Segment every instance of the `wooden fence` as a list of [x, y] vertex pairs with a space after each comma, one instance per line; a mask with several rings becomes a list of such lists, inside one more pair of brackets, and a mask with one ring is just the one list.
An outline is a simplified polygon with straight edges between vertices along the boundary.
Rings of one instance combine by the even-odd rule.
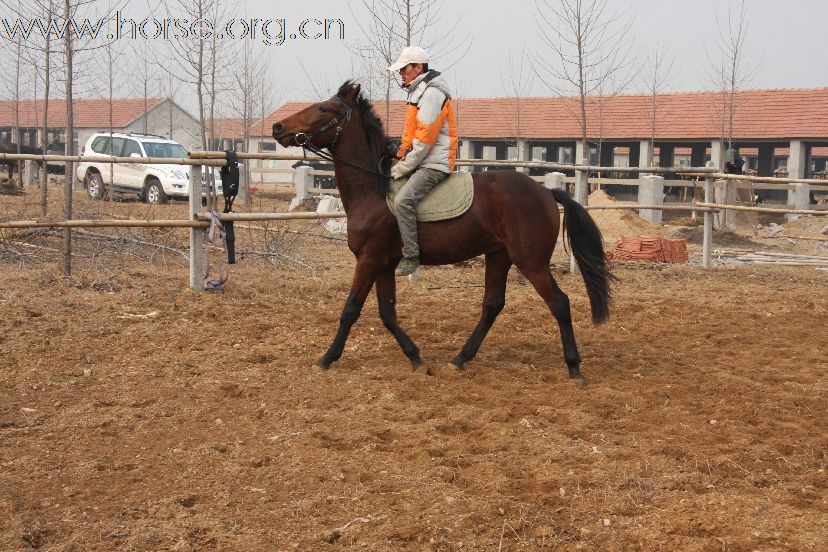
[[[721, 174], [715, 167], [602, 167], [541, 162], [517, 162], [466, 160], [458, 160], [458, 166], [502, 166], [506, 168], [537, 168], [549, 170], [542, 178], [542, 185], [548, 188], [565, 188], [568, 183], [574, 184], [574, 198], [588, 209], [623, 209], [638, 210], [642, 215], [653, 217], [653, 213], [670, 210], [704, 212], [703, 267], [712, 267], [713, 215], [723, 210], [826, 215], [828, 211], [801, 209], [772, 209], [730, 205], [714, 202], [715, 183], [736, 179], [794, 186], [791, 190], [801, 202], [803, 190], [806, 200], [811, 189], [828, 189], [825, 185], [813, 180], [780, 179]], [[59, 161], [92, 161], [104, 163], [172, 164], [191, 165], [188, 210], [191, 218], [184, 220], [81, 220], [59, 221], [14, 221], [0, 222], [0, 228], [60, 227], [186, 227], [190, 229], [189, 243], [190, 255], [189, 285], [196, 290], [203, 290], [202, 269], [202, 254], [205, 229], [210, 225], [201, 205], [201, 166], [223, 166], [226, 162], [226, 154], [222, 152], [190, 151], [186, 159], [128, 158], [114, 158], [107, 156], [65, 156], [10, 154], [0, 154], [0, 160]], [[639, 173], [639, 180], [599, 179], [600, 183], [616, 182], [639, 187], [639, 203], [613, 206], [588, 206], [589, 173]], [[662, 200], [664, 184], [691, 186], [696, 184], [685, 181], [663, 181], [662, 174], [681, 174], [703, 178], [704, 202], [682, 205], [664, 205]], [[344, 212], [330, 213], [235, 213], [219, 215], [220, 221], [241, 220], [249, 221], [335, 218], [346, 216]], [[306, 165], [292, 169], [267, 169], [281, 172], [287, 170], [292, 172], [295, 197], [304, 198], [308, 193], [333, 191], [316, 189], [312, 186], [313, 176], [321, 173]], [[270, 153], [238, 153], [238, 159], [284, 160], [318, 160], [320, 158]], [[565, 177], [561, 170], [574, 171], [575, 177]], [[573, 257], [570, 264], [573, 271], [577, 270]]]

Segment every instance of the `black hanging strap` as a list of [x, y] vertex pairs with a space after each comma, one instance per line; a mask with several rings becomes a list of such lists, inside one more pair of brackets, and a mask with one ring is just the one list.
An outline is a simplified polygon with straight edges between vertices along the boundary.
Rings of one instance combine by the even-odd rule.
[[[232, 206], [239, 190], [239, 170], [237, 156], [234, 151], [224, 150], [227, 157], [227, 163], [220, 170], [225, 207], [223, 213], [232, 213]], [[233, 225], [233, 221], [224, 221], [223, 225], [225, 230], [225, 242], [228, 258], [228, 264], [235, 264], [235, 237]]]

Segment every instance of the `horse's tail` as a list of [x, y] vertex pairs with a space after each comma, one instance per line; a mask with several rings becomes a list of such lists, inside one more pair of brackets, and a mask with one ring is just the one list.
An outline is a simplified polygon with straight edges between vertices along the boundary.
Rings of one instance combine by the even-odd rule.
[[581, 272], [590, 301], [593, 323], [597, 325], [606, 321], [609, 316], [609, 306], [611, 299], [610, 282], [617, 279], [609, 270], [603, 248], [603, 242], [600, 230], [586, 210], [579, 204], [571, 198], [567, 192], [560, 190], [551, 190], [555, 200], [564, 207], [564, 223], [565, 235], [568, 234], [570, 248]]

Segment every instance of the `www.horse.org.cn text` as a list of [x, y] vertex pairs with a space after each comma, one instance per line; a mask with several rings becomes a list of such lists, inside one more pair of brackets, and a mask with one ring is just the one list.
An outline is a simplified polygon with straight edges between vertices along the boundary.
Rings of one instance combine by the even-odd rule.
[[12, 41], [22, 40], [26, 41], [50, 38], [62, 41], [68, 32], [78, 40], [118, 40], [123, 39], [140, 40], [208, 40], [214, 37], [220, 40], [245, 40], [258, 41], [267, 46], [279, 46], [288, 41], [299, 40], [345, 40], [345, 23], [339, 18], [305, 18], [292, 23], [286, 18], [232, 18], [225, 22], [216, 22], [207, 18], [169, 17], [160, 18], [150, 17], [138, 20], [129, 17], [117, 10], [113, 18], [70, 18], [65, 20], [58, 18], [0, 18], [0, 39]]

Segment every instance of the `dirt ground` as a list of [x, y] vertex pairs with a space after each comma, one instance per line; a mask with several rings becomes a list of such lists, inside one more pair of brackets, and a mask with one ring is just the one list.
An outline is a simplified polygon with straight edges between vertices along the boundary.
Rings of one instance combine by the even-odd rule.
[[[588, 386], [568, 382], [557, 326], [544, 304], [515, 269], [510, 275], [506, 306], [476, 359], [459, 372], [445, 364], [458, 352], [479, 317], [484, 266], [478, 261], [455, 267], [426, 268], [418, 285], [399, 281], [398, 317], [437, 373], [430, 377], [415, 373], [380, 321], [372, 295], [351, 335], [343, 358], [324, 374], [310, 368], [332, 339], [349, 285], [353, 260], [345, 244], [310, 221], [270, 226], [270, 243], [282, 247], [283, 256], [243, 255], [222, 295], [188, 292], [185, 260], [173, 250], [138, 256], [92, 236], [77, 239], [76, 273], [66, 278], [48, 248], [60, 248], [58, 237], [45, 234], [0, 263], [0, 549], [5, 550], [391, 550], [823, 550], [828, 538], [828, 429], [826, 403], [828, 272], [807, 268], [616, 265], [615, 303], [607, 325], [592, 327], [582, 280], [567, 273], [562, 251], [553, 258], [555, 278], [572, 299], [575, 328]], [[78, 212], [173, 218], [185, 212], [182, 204], [150, 208], [134, 202], [91, 204], [78, 195]], [[131, 239], [156, 240], [176, 249], [187, 243], [185, 231], [130, 232]], [[0, 197], [0, 215], [36, 213], [36, 197]], [[237, 247], [242, 253], [264, 248], [241, 228]], [[0, 243], [14, 244], [20, 233], [4, 232]]]

